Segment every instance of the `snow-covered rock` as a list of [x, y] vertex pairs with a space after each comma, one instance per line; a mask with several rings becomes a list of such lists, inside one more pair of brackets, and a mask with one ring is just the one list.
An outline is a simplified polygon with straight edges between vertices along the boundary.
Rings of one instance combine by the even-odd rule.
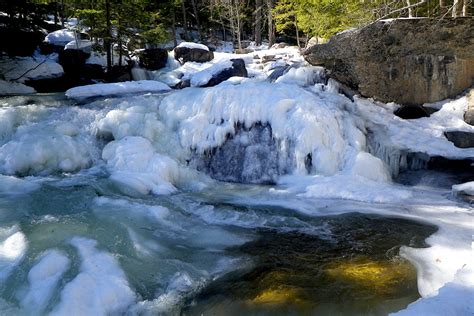
[[16, 81], [22, 83], [30, 79], [37, 79], [54, 78], [62, 76], [64, 73], [63, 67], [53, 59], [50, 59], [44, 56], [38, 58], [28, 57], [6, 58], [0, 59], [0, 71], [4, 76], [5, 79], [11, 81]]
[[195, 62], [201, 62], [199, 63], [207, 62], [213, 59], [214, 55], [212, 51], [210, 51], [208, 47], [202, 44], [193, 43], [187, 42], [183, 42], [174, 49], [174, 56], [176, 60], [183, 64], [190, 61]]
[[48, 34], [45, 38], [45, 42], [58, 46], [65, 46], [72, 41], [75, 41], [75, 36], [74, 32], [69, 29], [60, 29], [62, 30], [55, 31]]

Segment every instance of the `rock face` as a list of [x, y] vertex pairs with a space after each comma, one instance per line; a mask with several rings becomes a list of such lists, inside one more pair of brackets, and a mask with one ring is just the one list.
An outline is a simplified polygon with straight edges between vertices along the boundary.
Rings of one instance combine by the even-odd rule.
[[139, 53], [139, 63], [140, 67], [150, 70], [158, 70], [165, 67], [167, 63], [168, 57], [168, 52], [166, 49], [156, 48], [151, 49], [146, 49]]
[[394, 102], [411, 105], [433, 102], [455, 96], [474, 84], [474, 18], [458, 18], [456, 19], [404, 19], [388, 21], [380, 21], [361, 29], [341, 33], [336, 35], [326, 44], [312, 46], [304, 52], [305, 59], [313, 65], [321, 65], [331, 70], [331, 77], [359, 91], [363, 96], [375, 98], [384, 102]]
[[176, 60], [183, 64], [184, 63], [189, 61], [196, 62], [201, 62], [199, 63], [207, 62], [213, 59], [214, 55], [212, 51], [198, 48], [180, 47], [176, 47], [174, 50], [174, 55]]

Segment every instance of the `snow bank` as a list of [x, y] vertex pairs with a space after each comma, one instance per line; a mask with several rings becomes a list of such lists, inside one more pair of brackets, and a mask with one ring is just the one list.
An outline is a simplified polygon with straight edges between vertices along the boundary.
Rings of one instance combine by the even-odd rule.
[[[434, 113], [429, 117], [412, 120], [405, 120], [398, 117], [393, 114], [393, 104], [386, 105], [369, 99], [363, 99], [355, 96], [355, 100], [358, 112], [366, 121], [367, 128], [373, 131], [377, 136], [379, 143], [383, 143], [386, 148], [395, 148], [400, 151], [424, 153], [430, 156], [440, 156], [453, 159], [458, 159], [474, 157], [474, 148], [458, 148], [444, 136], [444, 131], [461, 130], [474, 132], [474, 127], [469, 125], [464, 121], [463, 117], [467, 104], [467, 97], [462, 97], [453, 101], [445, 101], [440, 111]], [[391, 154], [380, 152], [379, 156], [388, 156]], [[387, 162], [388, 158], [383, 160]]]
[[14, 268], [20, 263], [24, 256], [26, 252], [27, 248], [27, 240], [25, 235], [19, 230], [17, 225], [7, 228], [0, 228], [0, 282], [4, 282], [8, 277]]
[[0, 80], [0, 95], [19, 94], [25, 94], [34, 93], [36, 92], [34, 88], [25, 85], [20, 83], [15, 82], [11, 82], [3, 80]]
[[3, 73], [5, 79], [9, 81], [16, 81], [22, 83], [29, 79], [57, 78], [65, 73], [61, 65], [54, 60], [44, 56], [40, 58], [26, 57], [6, 58], [0, 59], [0, 73]]
[[59, 304], [53, 311], [52, 315], [97, 315], [120, 314], [125, 312], [128, 306], [134, 303], [136, 299], [135, 293], [131, 290], [126, 277], [115, 258], [110, 254], [96, 249], [97, 241], [80, 237], [74, 237], [70, 242], [78, 251], [82, 261], [79, 274], [65, 286], [61, 293], [61, 300]]
[[202, 44], [195, 43], [191, 42], [182, 42], [177, 46], [175, 47], [179, 48], [183, 47], [187, 48], [192, 49], [199, 49], [209, 51], [209, 49], [206, 45]]
[[46, 36], [44, 41], [51, 44], [60, 46], [64, 46], [68, 43], [75, 40], [75, 37], [74, 32], [68, 29], [60, 29], [62, 30], [55, 31], [50, 33]]
[[28, 273], [28, 280], [29, 286], [27, 292], [22, 298], [20, 304], [27, 313], [36, 314], [43, 314], [60, 280], [68, 269], [71, 261], [60, 251], [52, 249], [42, 254], [39, 260]]
[[149, 194], [147, 193], [162, 194], [169, 194], [177, 191], [175, 184], [181, 182], [184, 173], [176, 161], [167, 156], [156, 153], [151, 143], [147, 140], [141, 137], [133, 137], [129, 136], [107, 144], [103, 150], [102, 157], [107, 163], [107, 168], [111, 174], [110, 179], [113, 181], [128, 193]]
[[66, 97], [74, 99], [83, 99], [91, 97], [104, 96], [110, 96], [127, 94], [138, 93], [152, 93], [163, 92], [171, 90], [166, 84], [157, 81], [147, 80], [141, 81], [132, 81], [116, 83], [106, 83], [89, 85], [72, 88], [66, 91]]
[[79, 132], [77, 127], [70, 123], [65, 123], [57, 122], [49, 124], [36, 124], [23, 126], [13, 135], [13, 139], [0, 147], [0, 172], [4, 174], [11, 175], [17, 174], [24, 175], [50, 174], [57, 172], [69, 172], [88, 167], [91, 161], [89, 149], [87, 145], [78, 135]]
[[474, 271], [472, 268], [472, 260], [471, 264], [460, 269], [456, 274], [453, 281], [447, 283], [440, 289], [438, 294], [434, 296], [418, 300], [407, 307], [407, 309], [391, 314], [400, 316], [419, 315], [474, 315]]
[[473, 195], [474, 197], [474, 181], [473, 181], [465, 183], [452, 186], [452, 192], [456, 194], [460, 193], [464, 193], [469, 195]]

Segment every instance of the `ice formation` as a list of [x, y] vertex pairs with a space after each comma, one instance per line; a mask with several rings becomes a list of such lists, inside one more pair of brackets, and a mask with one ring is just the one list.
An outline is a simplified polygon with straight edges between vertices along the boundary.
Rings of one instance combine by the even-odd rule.
[[18, 226], [14, 224], [14, 226], [6, 228], [0, 228], [0, 282], [4, 282], [10, 274], [15, 267], [20, 263], [24, 256], [26, 252], [27, 248], [27, 241], [26, 237], [23, 232], [20, 231]]
[[78, 250], [82, 261], [79, 274], [65, 286], [61, 293], [61, 301], [57, 307], [53, 310], [52, 315], [64, 315], [68, 314], [83, 315], [102, 315], [122, 313], [136, 300], [136, 295], [130, 287], [123, 271], [120, 267], [117, 261], [111, 254], [96, 249], [97, 241], [80, 237], [74, 237], [70, 243]]
[[21, 301], [21, 305], [24, 311], [33, 314], [40, 314], [44, 313], [46, 307], [52, 297], [53, 293], [64, 274], [70, 266], [70, 261], [64, 254], [57, 250], [52, 249], [45, 252], [33, 268], [28, 272], [28, 280], [29, 286]]

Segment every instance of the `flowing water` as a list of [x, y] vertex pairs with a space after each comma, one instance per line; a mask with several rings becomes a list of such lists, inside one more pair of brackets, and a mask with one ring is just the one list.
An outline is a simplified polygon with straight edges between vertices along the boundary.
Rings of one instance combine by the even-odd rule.
[[[17, 97], [0, 100], [3, 122], [1, 159], [5, 162], [1, 173], [18, 175], [22, 177], [1, 176], [0, 183], [0, 314], [40, 314], [52, 312], [63, 314], [72, 309], [84, 314], [137, 313], [170, 313], [190, 315], [265, 314], [382, 315], [402, 309], [419, 297], [414, 267], [398, 255], [400, 246], [427, 247], [423, 240], [436, 231], [435, 227], [404, 219], [374, 215], [364, 215], [357, 211], [374, 205], [344, 201], [321, 201], [313, 206], [319, 216], [309, 216], [289, 207], [276, 206], [268, 195], [270, 186], [229, 184], [212, 181], [198, 190], [186, 188], [172, 195], [124, 194], [124, 189], [111, 180], [99, 155], [107, 140], [106, 129], [99, 122], [118, 101], [106, 100], [78, 107], [67, 105], [60, 99], [39, 100]], [[63, 161], [46, 160], [38, 164], [38, 151], [33, 144], [43, 140], [41, 158], [53, 155], [47, 149], [64, 153]], [[63, 122], [74, 124], [75, 128], [64, 126]], [[284, 205], [301, 202], [296, 198]]]

